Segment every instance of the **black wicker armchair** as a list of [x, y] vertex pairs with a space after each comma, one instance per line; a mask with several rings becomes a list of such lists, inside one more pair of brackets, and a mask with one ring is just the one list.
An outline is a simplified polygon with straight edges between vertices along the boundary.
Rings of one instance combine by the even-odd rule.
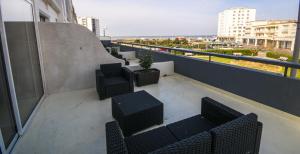
[[262, 123], [258, 122], [255, 114], [251, 113], [247, 115], [242, 114], [209, 98], [202, 98], [202, 115], [198, 115], [178, 122], [136, 135], [124, 138], [121, 129], [116, 121], [107, 123], [106, 126], [106, 135], [107, 153], [110, 154], [258, 154], [262, 130]]
[[100, 70], [96, 70], [96, 84], [97, 90], [100, 100], [114, 96], [132, 92], [134, 91], [133, 79], [134, 77], [133, 73], [128, 69], [124, 67], [121, 66], [121, 63], [117, 63], [113, 64], [104, 64], [100, 65]]

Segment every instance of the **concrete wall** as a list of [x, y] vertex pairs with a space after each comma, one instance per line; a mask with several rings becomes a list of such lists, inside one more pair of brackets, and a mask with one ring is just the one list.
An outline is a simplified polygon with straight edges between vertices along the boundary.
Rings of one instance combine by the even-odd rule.
[[95, 70], [99, 68], [99, 64], [122, 62], [122, 61], [111, 56], [105, 49], [98, 38], [94, 34], [84, 27], [76, 24], [54, 23], [39, 23], [39, 29], [41, 41], [41, 48], [42, 50], [46, 89], [45, 90], [48, 94], [66, 91], [69, 91], [95, 87]]

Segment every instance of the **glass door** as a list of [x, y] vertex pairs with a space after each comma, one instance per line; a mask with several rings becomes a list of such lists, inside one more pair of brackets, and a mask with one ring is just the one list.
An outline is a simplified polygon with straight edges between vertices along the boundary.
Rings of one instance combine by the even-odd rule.
[[4, 64], [3, 53], [2, 42], [0, 42], [0, 88], [0, 126], [4, 143], [6, 149], [8, 147], [16, 135], [17, 133], [17, 128], [16, 128], [14, 116], [13, 111], [11, 104], [10, 96], [8, 88], [6, 74]]
[[23, 127], [24, 127], [38, 103], [44, 94], [43, 87], [38, 49], [37, 42], [33, 10], [33, 5], [29, 1], [25, 0], [3, 0], [2, 3], [2, 15], [5, 27], [8, 50], [13, 78], [14, 85], [21, 122]]

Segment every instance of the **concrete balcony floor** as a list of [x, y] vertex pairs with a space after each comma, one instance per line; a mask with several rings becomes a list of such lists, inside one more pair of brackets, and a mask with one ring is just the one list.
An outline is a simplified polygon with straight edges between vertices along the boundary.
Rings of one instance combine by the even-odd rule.
[[[63, 154], [70, 153], [74, 154], [89, 153], [93, 154], [106, 153], [105, 123], [113, 120], [111, 113], [111, 100], [107, 99], [103, 101], [99, 101], [95, 89], [88, 89], [79, 91], [60, 93], [51, 95], [42, 103], [31, 124], [24, 136], [20, 138], [14, 149], [13, 153], [22, 154], [26, 153], [59, 154]], [[161, 78], [159, 84], [136, 88], [134, 91], [145, 90], [163, 102], [164, 102], [164, 124], [170, 123], [187, 118], [200, 113], [201, 109], [201, 98], [207, 96], [216, 100], [243, 113], [248, 113], [253, 112], [258, 114], [259, 118], [264, 124], [260, 154], [300, 154], [300, 118], [290, 115], [255, 102], [229, 93], [183, 76], [177, 74], [175, 75]]]

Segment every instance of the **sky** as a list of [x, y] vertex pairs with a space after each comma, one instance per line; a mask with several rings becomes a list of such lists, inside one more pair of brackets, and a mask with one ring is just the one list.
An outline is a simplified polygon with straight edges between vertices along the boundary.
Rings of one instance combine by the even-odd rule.
[[299, 0], [73, 0], [77, 16], [92, 16], [100, 19], [101, 29], [106, 26], [108, 35], [115, 36], [156, 36], [191, 35], [213, 35], [217, 33], [218, 13], [226, 9], [234, 7], [248, 7], [257, 9], [256, 20], [289, 19], [297, 19]]

